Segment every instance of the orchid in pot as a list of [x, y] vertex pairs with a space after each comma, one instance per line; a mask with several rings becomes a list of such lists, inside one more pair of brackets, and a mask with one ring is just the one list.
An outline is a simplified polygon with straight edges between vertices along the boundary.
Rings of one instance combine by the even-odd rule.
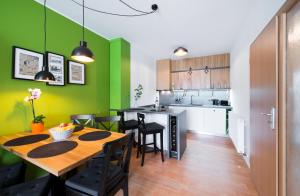
[[29, 102], [31, 106], [33, 116], [33, 120], [31, 124], [31, 128], [33, 133], [38, 133], [43, 131], [44, 129], [44, 124], [43, 119], [46, 118], [44, 115], [36, 115], [35, 112], [34, 104], [34, 100], [36, 100], [40, 98], [41, 94], [42, 93], [40, 89], [34, 88], [36, 89], [30, 89], [32, 88], [28, 89], [29, 93], [29, 96], [26, 96], [24, 100], [27, 102]]

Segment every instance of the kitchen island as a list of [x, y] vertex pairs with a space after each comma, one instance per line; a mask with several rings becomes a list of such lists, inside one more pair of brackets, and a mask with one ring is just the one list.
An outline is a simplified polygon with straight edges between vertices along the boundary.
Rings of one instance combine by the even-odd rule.
[[[173, 157], [178, 159], [181, 159], [186, 147], [186, 134], [187, 130], [186, 125], [186, 110], [177, 109], [175, 110], [166, 108], [160, 109], [156, 109], [152, 107], [140, 107], [138, 108], [133, 108], [122, 110], [125, 114], [125, 120], [137, 119], [137, 113], [141, 113], [145, 114], [145, 123], [155, 122], [165, 127], [163, 134], [163, 148], [168, 157]], [[153, 142], [153, 135], [147, 135], [147, 143]], [[157, 137], [157, 144], [160, 149], [160, 139], [161, 138]]]

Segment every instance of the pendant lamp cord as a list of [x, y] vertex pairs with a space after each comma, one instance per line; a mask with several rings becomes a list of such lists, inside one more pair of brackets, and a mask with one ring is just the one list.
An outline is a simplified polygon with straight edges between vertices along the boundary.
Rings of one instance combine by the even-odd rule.
[[83, 14], [82, 28], [83, 34], [83, 40], [81, 41], [85, 41], [85, 0], [83, 0], [82, 8]]
[[47, 13], [46, 4], [47, 0], [44, 0], [44, 52], [46, 52], [47, 45], [46, 47], [47, 41], [47, 23], [46, 25], [47, 19]]
[[135, 8], [122, 0], [119, 0], [120, 2], [128, 7], [133, 10], [137, 12], [144, 13], [142, 14], [147, 14], [150, 12], [146, 12]]
[[[46, 55], [47, 45], [47, 26], [46, 21], [47, 23], [47, 11], [46, 6], [47, 0], [44, 0], [44, 52]], [[44, 71], [48, 71], [48, 68], [45, 56], [43, 59], [43, 62], [44, 60], [42, 70]]]
[[101, 10], [96, 9], [86, 6], [85, 7], [84, 5], [80, 3], [75, 0], [69, 0], [80, 6], [83, 6], [85, 8], [89, 10], [103, 14], [118, 16], [127, 17], [134, 17], [143, 16], [155, 13], [158, 11], [156, 10], [154, 10], [147, 12], [139, 10], [131, 6], [122, 0], [118, 0], [122, 3], [131, 9], [137, 12], [140, 12], [137, 14], [122, 14], [109, 12]]

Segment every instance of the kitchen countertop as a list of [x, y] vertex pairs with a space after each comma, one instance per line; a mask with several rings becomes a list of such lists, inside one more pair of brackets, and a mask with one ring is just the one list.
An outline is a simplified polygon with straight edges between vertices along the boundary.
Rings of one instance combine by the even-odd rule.
[[132, 112], [136, 112], [152, 114], [164, 114], [168, 115], [177, 116], [185, 112], [185, 110], [184, 109], [175, 111], [171, 109], [167, 108], [159, 109], [161, 110], [156, 110], [155, 108], [151, 107], [140, 107], [136, 108], [131, 108], [119, 110], [117, 109], [111, 109], [111, 111], [115, 111]]
[[212, 105], [207, 105], [191, 104], [168, 104], [170, 105], [164, 105], [167, 106], [184, 107], [195, 107], [210, 108], [215, 108], [228, 109], [232, 109], [232, 106], [228, 106]]
[[[132, 108], [117, 110], [119, 109], [111, 109], [111, 111], [115, 111], [132, 112], [138, 112], [152, 114], [161, 114], [172, 115], [176, 116], [186, 111], [184, 109], [180, 110], [174, 110], [169, 108], [165, 108], [158, 110], [157, 110], [151, 105], [148, 106], [143, 106], [136, 108]], [[164, 106], [183, 107], [194, 107], [209, 108], [213, 108], [228, 109], [232, 109], [232, 107], [230, 106], [226, 106], [210, 105], [184, 104], [172, 104], [168, 105], [164, 105]]]

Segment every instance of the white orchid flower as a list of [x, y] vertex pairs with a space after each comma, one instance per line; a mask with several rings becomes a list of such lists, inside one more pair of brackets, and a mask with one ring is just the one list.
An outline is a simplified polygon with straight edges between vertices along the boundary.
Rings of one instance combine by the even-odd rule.
[[27, 95], [24, 99], [25, 102], [29, 102], [30, 101], [30, 97], [28, 96]]
[[31, 89], [31, 98], [34, 99], [39, 99], [42, 93], [40, 89], [34, 88], [36, 89]]

